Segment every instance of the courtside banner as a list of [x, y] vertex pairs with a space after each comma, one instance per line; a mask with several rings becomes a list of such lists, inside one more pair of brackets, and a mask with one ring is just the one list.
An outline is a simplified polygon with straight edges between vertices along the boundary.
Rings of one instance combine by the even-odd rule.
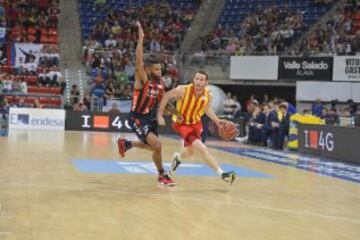
[[336, 81], [356, 81], [360, 82], [360, 57], [352, 56], [335, 56], [334, 59], [333, 80]]
[[336, 159], [349, 162], [360, 163], [360, 154], [359, 150], [360, 136], [360, 127], [345, 127], [326, 125], [315, 125], [299, 124], [298, 126], [299, 152], [309, 154]]
[[[86, 112], [66, 111], [66, 124], [65, 129], [75, 131], [88, 131], [111, 132], [116, 132], [131, 133], [133, 132], [129, 124], [128, 120], [128, 114], [124, 113], [116, 114], [117, 113], [99, 112]], [[167, 126], [159, 126], [159, 132], [167, 134], [174, 133], [171, 127], [171, 120], [169, 117], [165, 117]]]
[[65, 111], [58, 109], [44, 109], [22, 108], [10, 108], [9, 119], [9, 130], [15, 129], [22, 130], [48, 130], [65, 131]]
[[231, 57], [230, 75], [230, 79], [239, 80], [272, 80], [274, 81], [278, 79], [278, 62], [279, 56], [237, 56], [235, 57]]
[[333, 57], [313, 57], [309, 58], [295, 57], [279, 57], [279, 79], [287, 81], [306, 80], [327, 81], [332, 81], [333, 65]]

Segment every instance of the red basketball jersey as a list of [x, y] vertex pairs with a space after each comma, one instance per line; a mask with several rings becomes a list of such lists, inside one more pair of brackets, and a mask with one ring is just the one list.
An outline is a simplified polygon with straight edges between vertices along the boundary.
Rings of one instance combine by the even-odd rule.
[[153, 109], [157, 108], [159, 103], [162, 98], [165, 89], [164, 86], [163, 81], [158, 82], [149, 78], [141, 89], [135, 89], [133, 94], [131, 111], [135, 113], [142, 114], [146, 114], [150, 113]]

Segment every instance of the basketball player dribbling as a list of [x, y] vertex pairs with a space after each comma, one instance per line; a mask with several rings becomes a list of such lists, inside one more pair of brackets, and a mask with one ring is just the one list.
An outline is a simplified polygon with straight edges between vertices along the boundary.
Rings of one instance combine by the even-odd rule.
[[181, 160], [191, 156], [196, 151], [200, 154], [203, 159], [223, 180], [231, 184], [235, 179], [236, 175], [234, 171], [224, 172], [220, 166], [209, 152], [207, 147], [201, 140], [202, 124], [201, 117], [205, 114], [220, 128], [224, 121], [219, 119], [215, 114], [211, 108], [212, 94], [206, 87], [208, 83], [208, 74], [204, 71], [197, 71], [191, 84], [178, 86], [178, 87], [165, 93], [160, 103], [158, 111], [158, 125], [165, 125], [165, 121], [163, 117], [165, 107], [170, 99], [176, 99], [176, 110], [181, 115], [180, 120], [178, 116], [174, 116], [172, 127], [184, 140], [184, 147], [180, 153], [175, 153], [171, 167], [170, 173], [175, 173], [176, 168], [181, 164]]
[[140, 140], [136, 141], [131, 141], [121, 138], [118, 139], [118, 147], [120, 155], [124, 157], [126, 151], [134, 147], [146, 149], [152, 151], [152, 158], [156, 166], [159, 175], [157, 180], [159, 185], [172, 186], [176, 184], [163, 170], [161, 144], [157, 135], [158, 124], [156, 118], [157, 108], [164, 93], [164, 85], [161, 79], [161, 65], [159, 60], [155, 58], [149, 58], [144, 66], [143, 53], [143, 45], [144, 33], [141, 24], [137, 20], [138, 36], [138, 40], [136, 50], [135, 83], [131, 109], [128, 120], [131, 127]]

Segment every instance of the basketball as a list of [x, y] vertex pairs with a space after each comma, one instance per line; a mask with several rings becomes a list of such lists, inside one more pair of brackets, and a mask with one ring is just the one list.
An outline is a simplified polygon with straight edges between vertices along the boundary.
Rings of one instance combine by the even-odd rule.
[[228, 141], [233, 140], [238, 134], [239, 133], [237, 128], [235, 124], [232, 122], [227, 120], [223, 122], [218, 130], [218, 134], [221, 139]]

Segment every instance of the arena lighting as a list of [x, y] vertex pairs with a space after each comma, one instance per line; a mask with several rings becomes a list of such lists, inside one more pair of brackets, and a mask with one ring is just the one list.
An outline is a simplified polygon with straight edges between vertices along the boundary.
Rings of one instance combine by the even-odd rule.
[[70, 90], [69, 81], [68, 70], [66, 67], [65, 72], [65, 80], [67, 87], [66, 93], [67, 97], [67, 101], [69, 104], [70, 100]]
[[78, 73], [79, 79], [79, 83], [80, 97], [82, 98], [84, 93], [83, 88], [83, 83], [82, 72], [79, 68]]

